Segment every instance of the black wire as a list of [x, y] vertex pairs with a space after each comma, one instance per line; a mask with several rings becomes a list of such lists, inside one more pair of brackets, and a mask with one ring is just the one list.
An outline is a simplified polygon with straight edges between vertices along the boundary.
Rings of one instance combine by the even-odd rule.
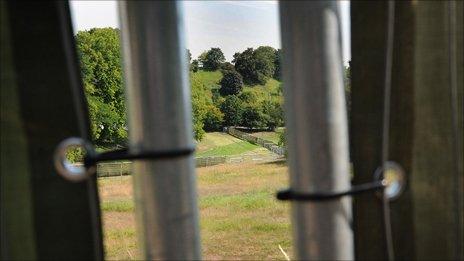
[[101, 153], [97, 154], [87, 154], [84, 160], [84, 165], [87, 167], [93, 166], [99, 162], [109, 161], [122, 160], [153, 159], [163, 159], [176, 158], [189, 155], [195, 151], [195, 147], [189, 147], [187, 148], [177, 149], [173, 150], [153, 151], [131, 152], [127, 149], [123, 149], [106, 152]]
[[291, 189], [284, 190], [277, 193], [277, 199], [281, 200], [304, 201], [321, 201], [337, 199], [344, 196], [348, 196], [355, 195], [367, 192], [382, 190], [384, 189], [386, 185], [384, 181], [374, 181], [374, 182], [352, 186], [350, 190], [338, 192], [323, 192], [305, 193], [292, 191]]

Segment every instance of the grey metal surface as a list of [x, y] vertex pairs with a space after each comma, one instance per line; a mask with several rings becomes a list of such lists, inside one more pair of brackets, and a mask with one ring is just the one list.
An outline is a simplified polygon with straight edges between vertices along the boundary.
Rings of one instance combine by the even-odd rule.
[[[130, 150], [139, 151], [150, 149], [169, 149], [182, 148], [193, 145], [193, 139], [190, 96], [188, 84], [188, 70], [183, 36], [182, 11], [178, 2], [170, 1], [128, 1], [120, 3], [125, 76], [128, 111]], [[134, 187], [139, 240], [143, 259], [163, 259], [174, 260], [201, 259], [200, 243], [196, 197], [194, 154], [183, 158], [164, 160], [137, 161], [134, 165]]]
[[[286, 124], [288, 132], [288, 154], [292, 189], [299, 192], [342, 191], [350, 188], [349, 180], [347, 119], [344, 94], [341, 52], [340, 25], [337, 1], [281, 1], [280, 6], [283, 55], [283, 74], [285, 101]], [[350, 227], [351, 217], [351, 201], [348, 196], [338, 200], [306, 203], [293, 203], [292, 208], [293, 228], [296, 259], [309, 259], [342, 260], [353, 259], [353, 235]]]

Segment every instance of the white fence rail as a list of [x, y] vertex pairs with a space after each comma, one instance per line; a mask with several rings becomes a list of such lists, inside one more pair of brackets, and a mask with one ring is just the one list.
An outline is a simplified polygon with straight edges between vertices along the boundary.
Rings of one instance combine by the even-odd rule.
[[97, 173], [99, 177], [120, 176], [127, 175], [131, 174], [132, 168], [132, 162], [128, 161], [123, 162], [102, 163], [97, 164]]
[[[230, 126], [227, 131], [230, 135], [263, 147], [276, 154], [276, 157], [259, 155], [224, 156], [196, 157], [196, 167], [204, 167], [227, 163], [235, 164], [245, 162], [261, 162], [273, 160], [285, 155], [285, 149], [276, 145], [275, 143], [249, 134], [238, 130]], [[132, 162], [128, 161], [119, 161], [121, 162], [101, 163], [97, 164], [97, 173], [98, 177], [108, 177], [117, 176], [130, 175], [132, 171]]]
[[[213, 166], [215, 165], [228, 163], [235, 164], [245, 162], [262, 162], [274, 160], [280, 157], [277, 156], [275, 157], [270, 157], [265, 155], [245, 155], [241, 156], [222, 156], [200, 157], [196, 157], [196, 167], [202, 167]], [[130, 175], [132, 172], [132, 162], [128, 161], [123, 162], [101, 163], [97, 164], [97, 173], [98, 177], [108, 177]]]

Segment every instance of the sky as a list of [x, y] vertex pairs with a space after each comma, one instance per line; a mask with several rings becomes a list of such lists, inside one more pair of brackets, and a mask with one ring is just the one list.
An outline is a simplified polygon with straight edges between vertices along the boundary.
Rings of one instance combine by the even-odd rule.
[[[231, 61], [234, 53], [243, 51], [247, 48], [267, 45], [276, 48], [281, 48], [278, 10], [278, 3], [274, 1], [183, 1], [184, 13], [184, 22], [186, 33], [187, 48], [191, 51], [193, 58], [197, 58], [202, 52], [213, 47], [219, 47], [224, 53], [226, 60]], [[75, 32], [96, 27], [108, 27], [119, 28], [119, 21], [116, 1], [71, 1], [71, 10], [73, 21], [73, 27]], [[350, 46], [349, 1], [340, 1], [343, 45], [343, 59], [345, 64], [350, 60], [351, 56]]]

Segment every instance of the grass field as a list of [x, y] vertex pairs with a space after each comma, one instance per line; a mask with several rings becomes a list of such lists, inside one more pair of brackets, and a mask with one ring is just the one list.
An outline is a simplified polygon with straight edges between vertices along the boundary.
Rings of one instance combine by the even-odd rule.
[[197, 144], [197, 150], [196, 157], [217, 156], [234, 156], [243, 154], [247, 153], [262, 154], [270, 154], [267, 150], [261, 147], [239, 139], [225, 133], [215, 132], [206, 133], [204, 137], [201, 142]]
[[[269, 96], [282, 96], [279, 92], [279, 87], [281, 82], [270, 77], [264, 85], [244, 85], [243, 91], [248, 92], [254, 92], [258, 98], [265, 98]], [[215, 71], [206, 71], [200, 70], [197, 72], [193, 73], [192, 77], [196, 78], [203, 84], [210, 89], [215, 89], [220, 88], [220, 82], [222, 78], [222, 74], [219, 70]]]
[[278, 89], [281, 82], [278, 81], [272, 78], [269, 78], [265, 84], [266, 85], [251, 85], [253, 86], [247, 85], [245, 86], [244, 90], [252, 90], [256, 92], [258, 93], [256, 94], [268, 94], [272, 95], [274, 94], [278, 94]]
[[193, 77], [195, 77], [201, 81], [201, 83], [208, 87], [209, 89], [213, 89], [218, 88], [220, 87], [219, 83], [222, 78], [222, 74], [219, 70], [215, 71], [206, 71], [200, 70], [197, 72], [193, 73]]
[[[274, 197], [275, 191], [287, 186], [287, 166], [282, 162], [260, 164], [252, 163], [221, 165], [197, 169], [198, 181], [198, 188], [203, 258], [208, 260], [217, 259], [285, 259], [279, 248], [279, 244], [292, 257], [292, 251], [288, 204], [276, 201]], [[99, 187], [102, 203], [106, 255], [106, 259], [134, 259], [138, 257], [135, 231], [134, 206], [132, 199], [132, 193], [131, 176], [99, 179]]]
[[270, 132], [257, 132], [249, 133], [252, 135], [256, 137], [258, 137], [272, 142], [276, 144], [278, 144], [279, 140], [279, 134], [278, 132], [274, 132], [268, 131]]

